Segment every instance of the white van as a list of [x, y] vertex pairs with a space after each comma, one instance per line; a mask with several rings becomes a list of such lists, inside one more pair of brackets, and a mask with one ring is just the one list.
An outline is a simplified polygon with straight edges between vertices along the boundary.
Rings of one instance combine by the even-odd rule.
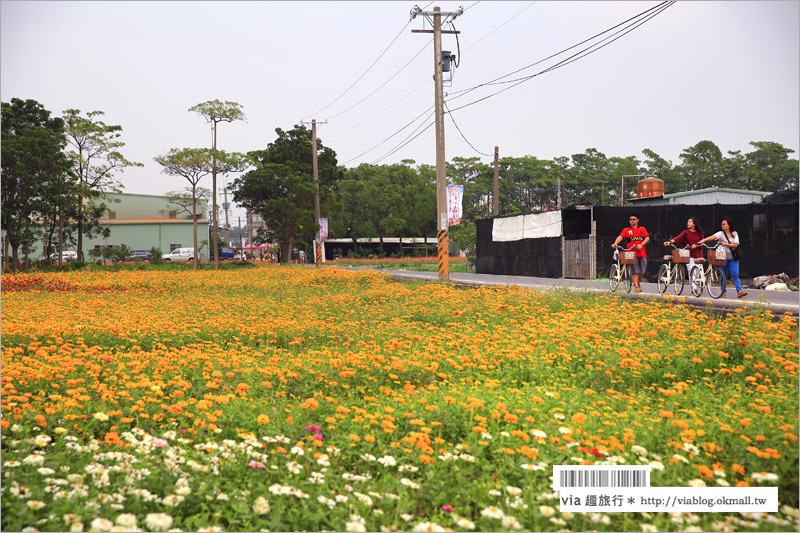
[[[73, 260], [77, 260], [78, 256], [76, 251], [72, 251], [64, 250], [61, 255], [62, 262]], [[54, 262], [58, 262], [58, 251], [50, 255], [49, 259]]]
[[162, 256], [162, 261], [192, 261], [194, 257], [194, 248], [177, 248], [170, 253]]

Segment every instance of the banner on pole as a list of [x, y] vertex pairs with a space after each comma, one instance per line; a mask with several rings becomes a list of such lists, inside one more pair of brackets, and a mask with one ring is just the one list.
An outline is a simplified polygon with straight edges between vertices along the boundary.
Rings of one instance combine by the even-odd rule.
[[464, 185], [447, 185], [447, 201], [448, 223], [448, 227], [451, 226], [458, 225], [461, 221], [463, 214], [462, 205]]
[[320, 225], [320, 240], [323, 241], [327, 240], [328, 236], [328, 219], [326, 218], [321, 218], [319, 219]]

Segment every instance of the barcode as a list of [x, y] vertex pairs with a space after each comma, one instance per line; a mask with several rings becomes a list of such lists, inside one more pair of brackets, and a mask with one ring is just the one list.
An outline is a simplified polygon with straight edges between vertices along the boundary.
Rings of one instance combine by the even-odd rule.
[[643, 470], [561, 470], [559, 473], [559, 487], [648, 487], [647, 472]]

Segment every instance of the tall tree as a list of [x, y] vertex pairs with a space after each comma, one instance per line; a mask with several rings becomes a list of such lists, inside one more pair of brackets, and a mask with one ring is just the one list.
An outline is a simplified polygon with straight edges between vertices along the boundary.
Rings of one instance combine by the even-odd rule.
[[198, 213], [197, 209], [198, 187], [201, 179], [210, 174], [215, 169], [221, 173], [226, 174], [232, 172], [242, 172], [247, 166], [247, 158], [242, 154], [228, 154], [223, 151], [218, 151], [214, 153], [208, 149], [200, 149], [184, 148], [182, 149], [171, 149], [165, 155], [156, 157], [153, 159], [163, 167], [162, 172], [172, 176], [182, 177], [189, 182], [191, 193], [191, 209], [189, 213], [193, 221], [194, 269], [199, 268], [198, 254], [197, 225]]
[[[206, 123], [211, 123], [213, 132], [212, 143], [212, 189], [213, 237], [212, 242], [219, 242], [218, 225], [218, 219], [216, 198], [217, 192], [217, 127], [220, 122], [231, 122], [241, 120], [246, 120], [246, 118], [241, 105], [235, 102], [214, 100], [201, 103], [194, 106], [189, 109], [190, 112], [195, 112], [205, 119]], [[219, 256], [218, 247], [214, 246], [213, 252], [214, 264], [215, 269], [219, 269]]]
[[722, 163], [722, 155], [718, 146], [711, 141], [703, 140], [693, 146], [683, 150], [680, 156], [683, 161], [682, 168], [686, 181], [686, 190], [702, 189], [712, 185], [717, 185]]
[[70, 109], [64, 111], [67, 140], [72, 149], [68, 152], [72, 165], [72, 170], [82, 186], [78, 199], [77, 214], [77, 234], [78, 257], [83, 260], [83, 234], [97, 227], [95, 218], [85, 216], [92, 212], [84, 204], [85, 198], [98, 198], [102, 192], [118, 190], [118, 183], [113, 180], [116, 173], [128, 167], [144, 165], [126, 159], [118, 150], [126, 144], [120, 140], [122, 127], [118, 125], [108, 125], [98, 118], [105, 114], [101, 111], [92, 111], [81, 117], [80, 110]]
[[795, 151], [785, 147], [779, 143], [766, 141], [755, 141], [748, 143], [755, 148], [745, 156], [748, 168], [747, 172], [746, 185], [748, 189], [768, 190], [775, 191], [797, 189], [797, 160], [793, 162], [787, 158]]
[[[283, 259], [288, 258], [297, 241], [310, 242], [318, 228], [315, 220], [314, 199], [315, 191], [312, 168], [312, 142], [310, 130], [300, 125], [295, 125], [294, 129], [287, 131], [276, 128], [277, 138], [267, 146], [267, 150], [253, 151], [248, 154], [253, 160], [256, 168], [237, 178], [231, 186], [234, 201], [246, 208], [261, 215], [280, 243]], [[321, 139], [317, 138], [318, 168], [321, 203], [328, 202], [333, 184], [341, 179], [342, 170], [337, 167], [336, 153], [331, 149], [323, 146]]]
[[6, 232], [3, 253], [7, 263], [12, 260], [15, 271], [19, 269], [19, 245], [30, 244], [33, 239], [32, 217], [41, 214], [55, 195], [65, 194], [72, 181], [69, 175], [69, 163], [63, 151], [66, 141], [64, 134], [64, 123], [62, 119], [49, 117], [51, 113], [35, 100], [24, 100], [13, 98], [10, 103], [2, 102], [2, 225]]

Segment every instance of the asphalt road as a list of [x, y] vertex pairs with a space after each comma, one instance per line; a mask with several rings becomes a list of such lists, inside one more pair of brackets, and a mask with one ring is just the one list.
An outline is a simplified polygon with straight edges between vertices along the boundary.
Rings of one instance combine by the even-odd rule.
[[[715, 308], [733, 310], [739, 308], [752, 308], [761, 307], [771, 310], [774, 314], [790, 313], [797, 317], [800, 311], [800, 293], [791, 291], [771, 291], [751, 289], [744, 289], [749, 293], [742, 298], [737, 298], [735, 289], [731, 286], [727, 288], [725, 297], [713, 300], [705, 291], [701, 297], [693, 296], [688, 284], [680, 296], [684, 304], [702, 307], [709, 305]], [[515, 285], [536, 290], [546, 290], [562, 287], [578, 290], [609, 293], [607, 282], [570, 279], [566, 279], [463, 273], [450, 273], [450, 281], [454, 283], [473, 286], [488, 285]], [[438, 281], [438, 272], [432, 272], [397, 270], [380, 270], [398, 279], [414, 279]], [[615, 293], [623, 297], [636, 298], [664, 298], [658, 291], [656, 284], [642, 282], [642, 293], [626, 293], [621, 285]]]

